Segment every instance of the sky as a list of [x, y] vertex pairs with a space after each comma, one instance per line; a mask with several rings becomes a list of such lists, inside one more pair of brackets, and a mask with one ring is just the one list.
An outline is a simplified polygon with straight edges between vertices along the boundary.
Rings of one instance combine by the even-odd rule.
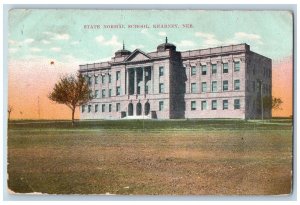
[[[155, 51], [158, 44], [164, 43], [166, 35], [170, 42], [177, 46], [177, 50], [181, 51], [243, 43], [248, 43], [253, 51], [268, 57], [272, 59], [273, 67], [273, 96], [283, 98], [282, 109], [273, 112], [273, 116], [290, 116], [292, 112], [293, 37], [292, 16], [290, 12], [284, 11], [227, 11], [171, 10], [167, 11], [143, 10], [69, 10], [55, 9], [51, 10], [43, 9], [30, 10], [14, 9], [9, 12], [8, 44], [9, 104], [14, 107], [11, 117], [17, 119], [69, 119], [71, 113], [65, 105], [58, 105], [50, 101], [47, 96], [60, 76], [67, 73], [75, 73], [81, 64], [91, 63], [110, 60], [116, 50], [121, 49], [124, 40], [125, 48], [132, 51], [138, 48], [146, 52]], [[128, 28], [134, 25], [140, 25], [139, 28]], [[163, 28], [162, 25], [168, 25], [172, 28]], [[77, 110], [76, 117], [80, 115]], [[51, 60], [55, 64], [50, 64]]]

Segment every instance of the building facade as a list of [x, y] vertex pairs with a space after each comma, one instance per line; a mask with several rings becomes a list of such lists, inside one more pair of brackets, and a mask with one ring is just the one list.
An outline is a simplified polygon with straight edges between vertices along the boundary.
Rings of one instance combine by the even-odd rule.
[[166, 42], [159, 45], [155, 52], [146, 53], [137, 48], [132, 52], [125, 50], [124, 45], [122, 50], [117, 51], [110, 61], [91, 64], [81, 65], [79, 70], [86, 78], [90, 87], [93, 98], [90, 102], [80, 107], [80, 119], [117, 119], [140, 118], [163, 119], [194, 118], [228, 118], [251, 119], [260, 118], [263, 112], [264, 118], [271, 118], [271, 108], [262, 108], [262, 99], [267, 96], [271, 96], [272, 90], [272, 60], [251, 51], [249, 45], [245, 44], [234, 45], [180, 52], [176, 50], [176, 46], [170, 43]]

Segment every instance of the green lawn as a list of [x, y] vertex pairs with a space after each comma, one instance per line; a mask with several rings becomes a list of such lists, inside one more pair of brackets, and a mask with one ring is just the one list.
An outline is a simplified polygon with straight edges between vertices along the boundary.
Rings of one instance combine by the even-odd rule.
[[201, 194], [285, 194], [291, 192], [292, 150], [292, 120], [277, 119], [263, 122], [259, 121], [223, 120], [174, 120], [162, 121], [154, 120], [90, 121], [77, 122], [74, 128], [69, 121], [60, 122], [48, 121], [13, 121], [9, 123], [8, 136], [8, 172], [9, 176], [8, 187], [15, 192], [39, 192], [53, 194], [139, 194], [169, 194], [174, 195]]

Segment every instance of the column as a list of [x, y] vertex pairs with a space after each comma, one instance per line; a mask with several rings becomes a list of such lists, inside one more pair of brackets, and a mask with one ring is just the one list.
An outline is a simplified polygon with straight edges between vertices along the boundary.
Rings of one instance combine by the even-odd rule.
[[137, 68], [134, 68], [134, 94], [137, 95]]
[[129, 95], [129, 71], [128, 70], [130, 69], [126, 69], [125, 72], [126, 83], [125, 86], [125, 94]]
[[151, 84], [152, 93], [150, 94], [154, 94], [154, 69], [152, 65], [151, 68], [151, 76], [152, 86]]
[[142, 73], [143, 79], [142, 79], [143, 81], [142, 86], [143, 84], [142, 89], [142, 90], [141, 94], [145, 95], [145, 67], [142, 67]]

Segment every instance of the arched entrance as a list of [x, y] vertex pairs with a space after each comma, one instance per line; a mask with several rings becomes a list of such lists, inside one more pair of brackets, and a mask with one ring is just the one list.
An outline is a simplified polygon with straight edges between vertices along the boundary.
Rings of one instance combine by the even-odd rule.
[[145, 115], [148, 115], [150, 112], [150, 106], [149, 102], [146, 102], [145, 105]]
[[130, 103], [128, 105], [128, 116], [133, 116], [133, 105], [134, 104]]
[[136, 111], [136, 115], [138, 116], [142, 114], [142, 106], [140, 102], [138, 104], [137, 102]]

